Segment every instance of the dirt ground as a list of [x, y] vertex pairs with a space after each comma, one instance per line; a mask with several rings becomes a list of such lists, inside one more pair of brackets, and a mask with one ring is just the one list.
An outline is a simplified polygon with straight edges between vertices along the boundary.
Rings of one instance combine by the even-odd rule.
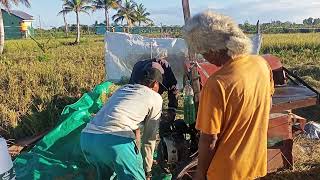
[[265, 180], [319, 180], [320, 178], [320, 141], [318, 140], [312, 140], [308, 139], [302, 135], [300, 135], [294, 139], [293, 155], [294, 155], [295, 162], [294, 166], [292, 170], [285, 170], [274, 173], [269, 174], [265, 177], [260, 179]]

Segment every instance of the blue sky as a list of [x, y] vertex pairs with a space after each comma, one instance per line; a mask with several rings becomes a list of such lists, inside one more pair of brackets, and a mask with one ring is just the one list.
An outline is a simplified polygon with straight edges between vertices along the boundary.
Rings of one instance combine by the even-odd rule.
[[[290, 0], [235, 0], [190, 0], [191, 15], [208, 9], [214, 10], [232, 17], [239, 23], [242, 23], [247, 20], [251, 23], [255, 23], [259, 19], [263, 22], [269, 22], [273, 20], [289, 21], [294, 22], [301, 23], [304, 18], [311, 17], [320, 17], [320, 2], [317, 0], [306, 0], [302, 1]], [[183, 16], [181, 4], [181, 0], [134, 0], [138, 3], [143, 3], [151, 14], [151, 17], [157, 25], [163, 24], [170, 25], [179, 25], [183, 24]], [[34, 16], [35, 20], [34, 24], [35, 28], [39, 26], [39, 16], [40, 16], [42, 27], [47, 28], [54, 26], [59, 26], [63, 25], [63, 20], [61, 16], [56, 16], [60, 9], [61, 11], [62, 0], [31, 0], [31, 8], [26, 8], [22, 6], [12, 8], [22, 10]], [[103, 11], [92, 13], [90, 16], [85, 14], [81, 15], [81, 24], [94, 24], [95, 21], [103, 22], [104, 18]], [[67, 15], [68, 23], [75, 23], [75, 18], [74, 14]], [[116, 12], [111, 11], [111, 15]]]

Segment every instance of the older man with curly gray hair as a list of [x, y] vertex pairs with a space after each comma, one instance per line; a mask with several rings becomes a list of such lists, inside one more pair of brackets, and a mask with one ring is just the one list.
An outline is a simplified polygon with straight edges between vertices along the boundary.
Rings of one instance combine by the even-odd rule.
[[220, 70], [210, 76], [202, 90], [200, 98], [196, 127], [201, 133], [199, 143], [199, 158], [196, 179], [220, 179], [227, 180], [254, 179], [266, 175], [267, 169], [267, 132], [271, 98], [274, 91], [271, 69], [265, 60], [259, 56], [250, 55], [252, 45], [249, 39], [231, 18], [211, 11], [206, 11], [192, 17], [183, 28], [183, 35], [187, 43], [192, 51], [202, 54], [207, 61], [218, 66], [222, 66]]

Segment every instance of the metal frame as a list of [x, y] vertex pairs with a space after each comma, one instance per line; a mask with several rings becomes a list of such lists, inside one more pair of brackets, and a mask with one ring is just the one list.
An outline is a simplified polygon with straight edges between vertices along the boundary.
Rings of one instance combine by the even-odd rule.
[[285, 72], [290, 76], [296, 79], [296, 81], [294, 81], [291, 77], [290, 80], [297, 84], [297, 81], [312, 91], [317, 94], [318, 103], [320, 103], [320, 95], [319, 91], [318, 91], [314, 88], [312, 87], [308, 84], [302, 79], [292, 72], [287, 69], [288, 68], [282, 67]]
[[287, 74], [287, 78], [291, 81], [296, 85], [302, 85], [308, 89], [315, 93], [315, 95], [314, 97], [310, 97], [303, 99], [294, 101], [290, 101], [285, 103], [273, 104], [271, 111], [271, 113], [284, 112], [282, 111], [288, 110], [315, 105], [320, 104], [320, 94], [316, 89], [312, 87], [308, 84], [302, 79], [292, 72], [286, 68], [282, 66], [282, 70]]

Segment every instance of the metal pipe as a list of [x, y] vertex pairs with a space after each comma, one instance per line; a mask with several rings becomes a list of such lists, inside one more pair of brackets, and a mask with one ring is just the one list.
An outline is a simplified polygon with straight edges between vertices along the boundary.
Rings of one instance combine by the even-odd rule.
[[300, 83], [312, 91], [317, 94], [318, 104], [320, 104], [320, 95], [319, 91], [318, 91], [314, 88], [312, 87], [308, 84], [302, 79], [296, 75], [292, 72], [287, 69], [288, 68], [283, 67], [283, 70], [289, 75], [293, 77]]

